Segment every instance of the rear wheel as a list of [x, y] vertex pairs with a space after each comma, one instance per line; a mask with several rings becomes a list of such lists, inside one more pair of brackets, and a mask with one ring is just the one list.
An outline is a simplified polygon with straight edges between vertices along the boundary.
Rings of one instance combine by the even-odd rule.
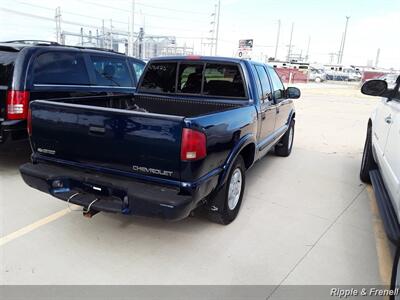
[[377, 166], [374, 159], [372, 151], [372, 129], [370, 125], [369, 125], [367, 130], [367, 134], [364, 148], [361, 166], [360, 174], [360, 178], [362, 182], [366, 183], [370, 183], [370, 177], [369, 172], [377, 168]]
[[[396, 288], [400, 288], [400, 266], [399, 262], [400, 254], [400, 246], [398, 245], [397, 245], [395, 257], [392, 269], [391, 284], [391, 290], [395, 290]], [[393, 300], [398, 300], [400, 299], [400, 295], [394, 295], [396, 296], [392, 296], [388, 299]]]
[[244, 162], [242, 156], [238, 156], [234, 164], [226, 182], [222, 188], [215, 197], [222, 197], [222, 205], [216, 211], [216, 207], [211, 206], [211, 210], [208, 211], [207, 216], [211, 221], [221, 224], [226, 225], [231, 223], [237, 216], [240, 209], [245, 187], [245, 167]]
[[291, 120], [290, 124], [288, 129], [281, 139], [275, 147], [275, 154], [279, 156], [286, 157], [290, 155], [292, 150], [294, 138], [295, 124], [295, 120]]

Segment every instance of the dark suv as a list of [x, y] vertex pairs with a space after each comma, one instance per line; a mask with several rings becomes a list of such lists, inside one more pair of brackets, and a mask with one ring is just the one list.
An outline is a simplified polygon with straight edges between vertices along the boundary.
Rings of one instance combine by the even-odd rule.
[[129, 94], [134, 92], [136, 85], [145, 65], [143, 61], [116, 52], [100, 49], [66, 46], [51, 42], [12, 41], [0, 43], [0, 144], [10, 140], [23, 139], [27, 137], [26, 122], [29, 104], [31, 100], [71, 97]]

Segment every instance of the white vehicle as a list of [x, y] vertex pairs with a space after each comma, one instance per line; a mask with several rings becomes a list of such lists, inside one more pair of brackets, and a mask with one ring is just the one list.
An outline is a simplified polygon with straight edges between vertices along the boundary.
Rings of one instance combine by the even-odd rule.
[[399, 224], [400, 216], [400, 93], [399, 89], [400, 85], [400, 77], [397, 77], [395, 88], [389, 88], [386, 81], [377, 79], [365, 82], [361, 90], [363, 94], [382, 97], [376, 108], [373, 112], [368, 122], [367, 134], [361, 166], [360, 177], [363, 182], [371, 182], [375, 193], [378, 205], [387, 235], [390, 240], [398, 245], [400, 241], [400, 228]]
[[360, 81], [362, 77], [361, 73], [360, 72], [357, 68], [351, 67], [347, 67], [339, 65], [326, 65], [325, 69], [327, 80], [348, 81]]
[[326, 74], [323, 69], [310, 68], [308, 73], [309, 79], [310, 81], [314, 81], [318, 83], [326, 80]]

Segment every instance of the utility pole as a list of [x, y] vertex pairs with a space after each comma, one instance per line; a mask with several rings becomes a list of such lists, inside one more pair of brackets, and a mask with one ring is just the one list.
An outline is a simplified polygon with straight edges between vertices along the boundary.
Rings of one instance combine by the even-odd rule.
[[338, 49], [337, 60], [337, 64], [340, 64], [341, 53], [343, 44], [343, 39], [344, 35], [342, 32], [342, 36], [339, 51]]
[[139, 47], [139, 58], [143, 58], [143, 51], [144, 53], [143, 45], [144, 29], [142, 28], [140, 28], [138, 37]]
[[215, 12], [211, 14], [211, 18], [212, 16], [213, 18], [210, 24], [212, 27], [210, 31], [211, 36], [210, 39], [210, 55], [213, 55], [214, 44], [215, 40], [214, 34], [215, 34], [216, 19], [217, 11], [217, 4], [215, 4], [214, 11]]
[[215, 45], [215, 56], [217, 56], [218, 43], [219, 35], [219, 27], [220, 17], [220, 13], [221, 1], [219, 0], [218, 3], [218, 8], [217, 21], [216, 28]]
[[110, 19], [110, 47], [109, 49], [113, 50], [113, 30], [112, 19]]
[[83, 28], [82, 26], [80, 30], [81, 45], [82, 47], [84, 44], [83, 29]]
[[378, 48], [377, 51], [375, 63], [375, 68], [377, 68], [379, 63], [380, 55], [380, 50], [382, 49]]
[[134, 47], [135, 49], [134, 32], [134, 26], [135, 4], [135, 0], [132, 0], [132, 4], [131, 19], [131, 34], [130, 38], [131, 42], [131, 47], [130, 52], [131, 56], [134, 56], [135, 54]]
[[311, 38], [309, 35], [307, 49], [305, 60], [306, 59], [307, 62], [309, 59], [309, 54], [310, 46]]
[[55, 15], [56, 29], [56, 41], [61, 44], [62, 40], [61, 42], [61, 8], [59, 7], [57, 7], [55, 11]]
[[291, 27], [291, 31], [288, 51], [287, 60], [289, 63], [291, 55], [292, 41], [294, 26], [294, 22], [293, 22]]
[[342, 47], [340, 53], [340, 64], [342, 64], [343, 58], [343, 54], [345, 46], [347, 32], [349, 19], [350, 19], [350, 16], [346, 16], [346, 20], [345, 29], [343, 37]]
[[102, 21], [102, 33], [101, 42], [100, 44], [101, 48], [106, 48], [105, 45], [105, 22], [103, 18]]
[[275, 53], [274, 58], [275, 62], [277, 60], [277, 56], [279, 44], [280, 34], [281, 24], [281, 20], [278, 20], [278, 24], [277, 35], [276, 42]]

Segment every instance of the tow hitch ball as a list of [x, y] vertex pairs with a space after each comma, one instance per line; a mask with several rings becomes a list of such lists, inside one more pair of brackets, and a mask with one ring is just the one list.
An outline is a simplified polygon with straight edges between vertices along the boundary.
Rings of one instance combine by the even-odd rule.
[[98, 213], [99, 213], [99, 211], [91, 209], [90, 211], [85, 211], [84, 209], [83, 214], [83, 216], [87, 218], [91, 218]]
[[89, 218], [91, 218], [98, 213], [100, 212], [91, 208], [92, 205], [100, 199], [97, 198], [91, 202], [86, 210], [84, 208], [83, 211], [83, 216]]

